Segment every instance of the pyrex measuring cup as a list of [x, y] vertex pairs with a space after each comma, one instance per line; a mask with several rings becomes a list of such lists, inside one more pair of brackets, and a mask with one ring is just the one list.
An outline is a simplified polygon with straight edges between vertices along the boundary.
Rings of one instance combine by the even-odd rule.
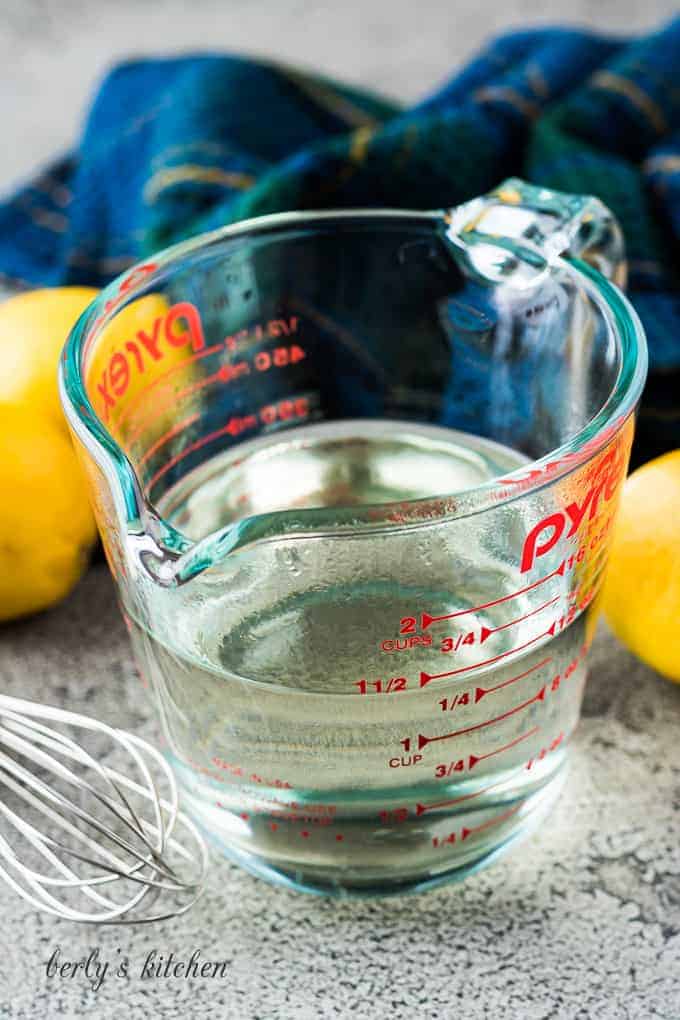
[[468, 873], [544, 818], [558, 791], [579, 710], [598, 591], [646, 367], [645, 341], [635, 314], [612, 282], [624, 274], [620, 231], [598, 201], [553, 193], [511, 180], [492, 194], [449, 212], [352, 211], [280, 215], [242, 224], [173, 248], [117, 279], [84, 314], [65, 348], [61, 373], [62, 400], [89, 478], [97, 518], [144, 681], [155, 693], [169, 754], [183, 787], [186, 806], [226, 852], [256, 873], [301, 888], [347, 895], [419, 889]]

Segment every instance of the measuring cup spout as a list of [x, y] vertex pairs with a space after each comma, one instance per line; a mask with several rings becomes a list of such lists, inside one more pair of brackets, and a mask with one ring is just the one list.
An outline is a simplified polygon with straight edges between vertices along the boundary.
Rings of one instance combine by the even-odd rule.
[[129, 534], [127, 541], [129, 550], [140, 565], [147, 577], [162, 588], [175, 588], [196, 580], [208, 569], [222, 563], [238, 544], [237, 528], [227, 527], [201, 541], [193, 543], [178, 535], [164, 522], [156, 518], [151, 529], [141, 534]]

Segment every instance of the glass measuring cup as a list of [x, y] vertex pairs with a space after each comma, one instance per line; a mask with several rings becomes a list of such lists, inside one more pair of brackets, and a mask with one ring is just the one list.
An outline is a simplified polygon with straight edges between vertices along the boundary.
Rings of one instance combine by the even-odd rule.
[[93, 504], [144, 682], [155, 694], [169, 756], [183, 787], [186, 807], [229, 855], [259, 875], [303, 889], [345, 895], [419, 890], [467, 874], [542, 821], [559, 790], [580, 704], [602, 573], [646, 368], [645, 341], [636, 315], [615, 285], [624, 273], [620, 230], [597, 200], [553, 193], [512, 179], [488, 196], [447, 212], [347, 211], [272, 216], [197, 238], [136, 267], [109, 286], [78, 322], [64, 351], [59, 380], [66, 415], [89, 478]]

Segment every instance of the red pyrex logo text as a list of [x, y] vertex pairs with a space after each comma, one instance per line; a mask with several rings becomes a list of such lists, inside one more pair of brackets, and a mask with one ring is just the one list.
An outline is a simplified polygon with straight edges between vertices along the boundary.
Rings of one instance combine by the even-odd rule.
[[606, 454], [598, 466], [594, 477], [582, 501], [573, 501], [562, 509], [547, 516], [538, 522], [528, 533], [523, 546], [520, 569], [521, 574], [531, 570], [537, 559], [550, 551], [563, 538], [567, 539], [574, 536], [586, 518], [592, 521], [596, 515], [601, 502], [609, 502], [617, 491], [618, 485], [626, 470], [627, 458], [621, 455], [621, 451], [615, 448]]
[[103, 401], [102, 407], [104, 420], [108, 422], [110, 409], [115, 407], [118, 399], [125, 394], [134, 371], [143, 373], [147, 365], [161, 360], [164, 355], [163, 344], [176, 349], [190, 343], [194, 354], [206, 346], [199, 313], [192, 303], [180, 302], [170, 307], [165, 314], [156, 318], [150, 327], [138, 330], [134, 338], [127, 341], [123, 348], [113, 352], [96, 388]]

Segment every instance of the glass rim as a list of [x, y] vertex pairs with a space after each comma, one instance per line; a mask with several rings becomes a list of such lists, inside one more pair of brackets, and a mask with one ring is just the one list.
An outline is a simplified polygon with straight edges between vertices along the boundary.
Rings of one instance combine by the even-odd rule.
[[[318, 533], [350, 523], [355, 533], [362, 525], [382, 530], [468, 516], [512, 501], [558, 480], [598, 454], [622, 428], [637, 406], [647, 375], [647, 350], [644, 329], [631, 303], [615, 285], [581, 259], [552, 256], [548, 264], [574, 274], [606, 318], [618, 345], [621, 361], [615, 382], [602, 406], [582, 428], [558, 447], [508, 473], [461, 492], [437, 494], [413, 500], [352, 507], [285, 509], [275, 510], [227, 525], [219, 534], [237, 531], [232, 544], [242, 546], [246, 537], [245, 521], [257, 521], [251, 539], [266, 537], [270, 529], [275, 535], [314, 531]], [[94, 410], [84, 385], [81, 368], [88, 348], [125, 305], [146, 293], [155, 280], [162, 280], [187, 257], [219, 247], [222, 242], [338, 220], [365, 220], [377, 227], [397, 220], [448, 223], [448, 210], [359, 209], [283, 212], [241, 221], [172, 245], [127, 269], [103, 289], [82, 314], [66, 339], [59, 365], [59, 391], [64, 412], [71, 429], [107, 476], [114, 474], [122, 498], [127, 527], [136, 531], [150, 520], [161, 522], [165, 544], [178, 553], [196, 545], [162, 518], [144, 492], [132, 463]]]

